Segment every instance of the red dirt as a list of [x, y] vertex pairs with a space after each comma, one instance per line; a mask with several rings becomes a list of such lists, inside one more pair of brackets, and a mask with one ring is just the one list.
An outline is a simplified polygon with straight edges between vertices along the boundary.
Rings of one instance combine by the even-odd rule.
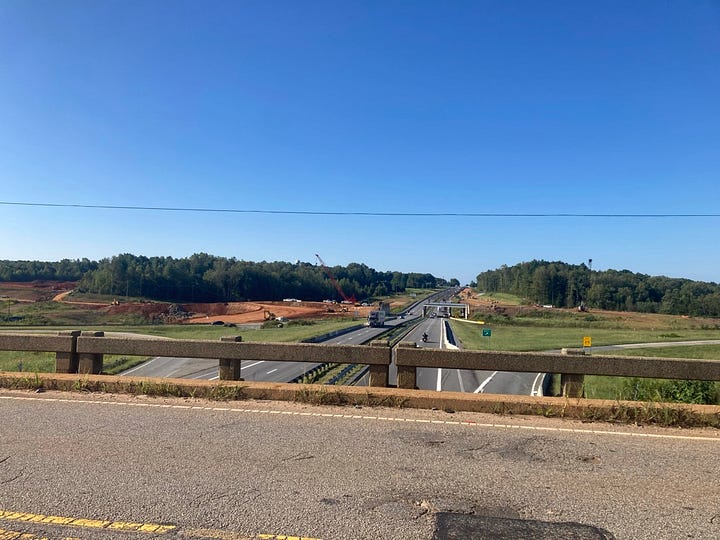
[[319, 302], [230, 302], [231, 303], [203, 304], [188, 304], [182, 305], [186, 310], [192, 312], [193, 316], [183, 322], [190, 323], [205, 324], [219, 321], [238, 324], [263, 322], [268, 311], [271, 317], [283, 317], [288, 319], [309, 318], [337, 317], [346, 316], [351, 317], [357, 315], [365, 318], [372, 307], [349, 307], [347, 312], [340, 311], [340, 307]]
[[347, 306], [347, 311], [342, 311], [344, 305], [319, 302], [244, 302], [175, 304], [166, 302], [123, 302], [120, 297], [116, 303], [74, 300], [70, 295], [78, 283], [70, 282], [34, 281], [32, 282], [0, 282], [0, 298], [23, 302], [56, 301], [88, 309], [102, 310], [109, 315], [137, 314], [148, 320], [194, 324], [206, 324], [218, 321], [237, 324], [250, 323], [260, 323], [265, 321], [267, 312], [273, 317], [282, 317], [288, 319], [336, 317], [366, 317], [373, 307], [369, 306], [363, 307]]
[[29, 302], [50, 301], [58, 294], [64, 292], [68, 292], [75, 288], [76, 282], [46, 281], [37, 281], [27, 282], [0, 282], [0, 298], [5, 299], [10, 299], [21, 302]]

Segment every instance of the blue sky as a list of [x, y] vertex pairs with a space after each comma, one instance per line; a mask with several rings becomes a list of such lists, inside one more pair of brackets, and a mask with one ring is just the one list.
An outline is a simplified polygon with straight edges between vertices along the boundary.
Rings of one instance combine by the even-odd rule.
[[[426, 272], [467, 283], [482, 271], [533, 259], [582, 263], [591, 258], [595, 267], [720, 282], [720, 3], [716, 1], [379, 1], [204, 1], [0, 0], [0, 202], [305, 212], [310, 214], [165, 211], [1, 204], [0, 260], [99, 259], [117, 254], [184, 257], [197, 252], [253, 260], [314, 261], [316, 252], [330, 265], [361, 262], [379, 270]], [[554, 217], [559, 214], [715, 214], [709, 217]], [[359, 213], [434, 214], [369, 216]], [[479, 213], [515, 216], [448, 216]]]

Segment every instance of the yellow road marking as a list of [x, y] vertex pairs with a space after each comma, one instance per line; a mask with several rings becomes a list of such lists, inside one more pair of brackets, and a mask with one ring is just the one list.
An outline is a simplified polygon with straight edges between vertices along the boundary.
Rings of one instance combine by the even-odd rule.
[[[32, 523], [37, 523], [111, 530], [118, 531], [128, 531], [157, 534], [164, 534], [176, 529], [175, 525], [164, 525], [149, 523], [98, 520], [90, 519], [66, 517], [0, 510], [0, 520], [5, 520]], [[182, 532], [184, 535], [199, 538], [223, 540], [321, 540], [313, 537], [268, 534], [260, 534], [248, 536], [227, 531], [195, 529]], [[0, 540], [49, 540], [30, 534], [0, 529]], [[80, 539], [67, 537], [62, 540], [78, 540]]]
[[[94, 528], [109, 529], [119, 531], [131, 531], [158, 534], [163, 534], [175, 529], [175, 525], [165, 525], [149, 523], [142, 523], [115, 521], [109, 521], [79, 518], [55, 516], [50, 516], [39, 514], [5, 511], [0, 509], [0, 519], [6, 520], [59, 525], [66, 525], [89, 528]], [[0, 540], [7, 540], [2, 536], [0, 536]], [[8, 537], [14, 540], [16, 537]]]
[[[0, 540], [49, 540], [45, 537], [39, 537], [35, 535], [28, 533], [24, 533], [10, 530], [0, 529]], [[80, 540], [79, 538], [71, 537], [65, 537], [60, 540]]]

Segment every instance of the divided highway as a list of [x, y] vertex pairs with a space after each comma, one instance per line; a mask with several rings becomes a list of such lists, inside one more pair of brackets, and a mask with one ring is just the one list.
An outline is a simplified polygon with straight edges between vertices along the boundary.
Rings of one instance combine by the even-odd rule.
[[[425, 368], [418, 368], [417, 373], [417, 388], [430, 390], [481, 393], [491, 393], [521, 395], [542, 395], [543, 374], [510, 372]], [[445, 334], [445, 318], [430, 317], [420, 323], [408, 336], [408, 341], [415, 341], [420, 347], [429, 348], [445, 348], [447, 342]], [[429, 337], [426, 343], [421, 340], [423, 332], [427, 332]]]
[[[420, 368], [417, 377], [418, 388], [445, 391], [526, 395], [542, 395], [543, 374]], [[170, 358], [157, 357], [120, 374], [148, 377], [204, 379], [218, 379], [218, 361], [214, 359]], [[448, 300], [452, 292], [444, 291], [414, 305], [397, 318], [387, 320], [384, 328], [363, 327], [328, 339], [322, 342], [326, 344], [361, 345], [376, 338], [392, 327], [408, 321], [422, 318], [423, 306], [429, 302]], [[242, 377], [248, 381], [289, 382], [318, 366], [320, 364], [247, 360], [242, 362]], [[403, 340], [416, 342], [420, 347], [445, 348], [446, 340], [444, 326], [446, 318], [428, 317], [420, 321]], [[390, 384], [396, 384], [396, 370], [393, 364], [390, 368]], [[367, 375], [358, 381], [358, 385], [367, 385]], [[429, 337], [428, 342], [422, 342], [422, 333], [426, 331]]]

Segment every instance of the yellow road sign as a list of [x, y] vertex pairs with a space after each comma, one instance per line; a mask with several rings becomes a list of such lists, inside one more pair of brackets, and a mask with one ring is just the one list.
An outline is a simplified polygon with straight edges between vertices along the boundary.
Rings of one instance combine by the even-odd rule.
[[592, 346], [592, 342], [591, 337], [587, 336], [583, 337], [583, 347], [590, 347]]

